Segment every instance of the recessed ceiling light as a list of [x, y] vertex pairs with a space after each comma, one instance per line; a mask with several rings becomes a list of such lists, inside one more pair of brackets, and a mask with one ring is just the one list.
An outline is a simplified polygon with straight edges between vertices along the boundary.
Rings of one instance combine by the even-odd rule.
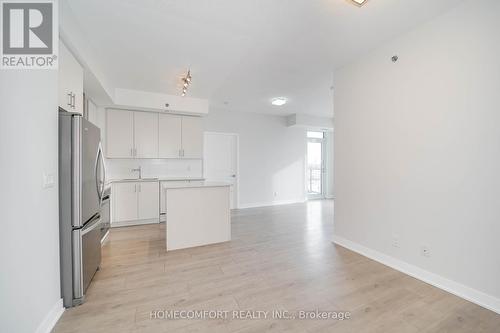
[[358, 6], [361, 6], [365, 4], [368, 0], [351, 0], [352, 2]]
[[281, 106], [287, 103], [287, 99], [284, 97], [276, 97], [278, 98], [274, 98], [271, 100], [271, 104], [277, 106]]

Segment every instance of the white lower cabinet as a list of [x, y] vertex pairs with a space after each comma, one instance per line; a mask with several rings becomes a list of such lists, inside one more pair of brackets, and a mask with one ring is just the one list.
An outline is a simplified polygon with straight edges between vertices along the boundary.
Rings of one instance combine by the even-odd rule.
[[139, 189], [138, 192], [138, 219], [153, 219], [159, 217], [159, 184], [156, 182], [142, 182], [138, 184]]
[[112, 222], [120, 222], [125, 221], [136, 220], [138, 216], [137, 193], [136, 191], [137, 187], [137, 183], [127, 182], [122, 183], [114, 183], [112, 186], [112, 191], [111, 196], [113, 203], [113, 215]]
[[159, 186], [158, 182], [118, 182], [112, 184], [111, 201], [112, 199], [112, 226], [119, 226], [139, 224], [150, 223], [154, 223], [159, 221]]

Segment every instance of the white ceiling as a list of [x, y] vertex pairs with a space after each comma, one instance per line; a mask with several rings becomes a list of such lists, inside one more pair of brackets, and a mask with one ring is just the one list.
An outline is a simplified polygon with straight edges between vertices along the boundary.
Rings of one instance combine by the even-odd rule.
[[[181, 91], [181, 77], [190, 67], [194, 78], [187, 96], [210, 99], [211, 105], [232, 110], [284, 115], [299, 113], [320, 116], [333, 116], [332, 71], [384, 41], [396, 36], [458, 4], [462, 0], [370, 0], [361, 9], [344, 0], [110, 0], [67, 0], [81, 28], [98, 53], [107, 77], [115, 87], [160, 92], [179, 95]], [[271, 106], [270, 98], [284, 95], [291, 101], [283, 107]]]

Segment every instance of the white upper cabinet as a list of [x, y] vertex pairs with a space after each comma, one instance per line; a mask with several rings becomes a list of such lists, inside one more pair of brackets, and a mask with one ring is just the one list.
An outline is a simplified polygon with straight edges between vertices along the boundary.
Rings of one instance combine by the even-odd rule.
[[133, 158], [135, 154], [134, 145], [134, 112], [130, 111], [112, 109], [108, 109], [106, 116], [106, 156], [109, 158]]
[[134, 126], [135, 158], [158, 158], [158, 113], [140, 112], [134, 112]]
[[177, 158], [181, 157], [181, 135], [182, 117], [180, 116], [159, 114], [159, 158]]
[[106, 128], [106, 157], [111, 158], [180, 158], [201, 159], [203, 154], [203, 122], [202, 117], [173, 115], [112, 109], [107, 109]]
[[182, 158], [202, 158], [203, 152], [203, 129], [202, 118], [198, 117], [193, 117], [184, 116], [182, 119]]
[[82, 67], [71, 53], [61, 41], [59, 43], [59, 68], [58, 72], [59, 86], [59, 106], [69, 112], [75, 112], [83, 114], [83, 87], [84, 73]]

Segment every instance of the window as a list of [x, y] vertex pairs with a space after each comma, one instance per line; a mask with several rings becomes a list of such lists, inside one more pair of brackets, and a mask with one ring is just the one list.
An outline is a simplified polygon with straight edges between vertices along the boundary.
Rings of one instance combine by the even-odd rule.
[[325, 170], [325, 133], [321, 131], [307, 131], [307, 154], [306, 177], [308, 197], [310, 199], [324, 198]]
[[308, 131], [307, 133], [307, 137], [310, 138], [319, 139], [323, 139], [324, 137], [324, 132], [318, 131]]

